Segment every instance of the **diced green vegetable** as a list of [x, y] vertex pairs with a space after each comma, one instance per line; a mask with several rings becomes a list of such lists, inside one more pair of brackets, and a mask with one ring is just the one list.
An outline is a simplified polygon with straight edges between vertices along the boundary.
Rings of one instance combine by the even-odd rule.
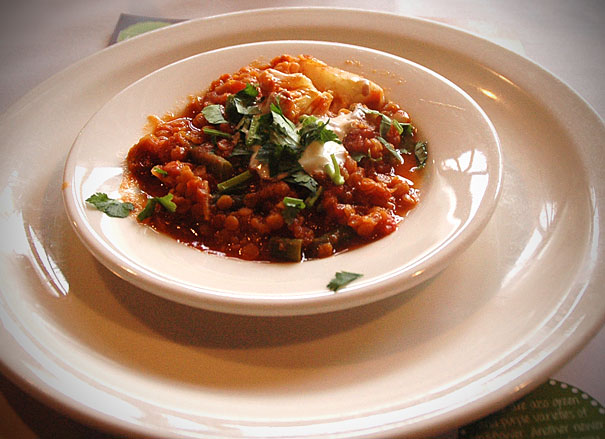
[[226, 180], [233, 175], [233, 165], [226, 159], [209, 151], [204, 147], [199, 147], [193, 147], [191, 150], [191, 156], [194, 162], [196, 163], [205, 165], [210, 172], [212, 174], [220, 181]]
[[173, 197], [173, 193], [168, 193], [168, 194], [162, 197], [155, 197], [156, 200], [167, 210], [172, 213], [176, 212], [177, 205], [173, 202], [172, 201]]
[[250, 123], [245, 138], [245, 142], [247, 146], [251, 146], [257, 142], [261, 140], [260, 132], [261, 122], [261, 115], [253, 115], [250, 119]]
[[339, 289], [347, 285], [357, 279], [364, 275], [361, 274], [343, 271], [336, 273], [333, 279], [328, 283], [327, 287], [331, 290], [336, 292]]
[[294, 239], [279, 237], [272, 237], [269, 241], [269, 250], [272, 257], [286, 261], [297, 262], [302, 261], [302, 239]]
[[425, 167], [428, 156], [428, 142], [424, 141], [420, 141], [422, 142], [417, 142], [414, 149], [414, 153], [418, 164], [418, 167], [421, 168]]
[[288, 207], [296, 208], [300, 210], [304, 209], [306, 207], [304, 202], [302, 199], [291, 197], [287, 197], [286, 195], [283, 200], [284, 205]]
[[109, 198], [107, 194], [98, 192], [85, 200], [99, 210], [112, 217], [123, 218], [127, 217], [134, 208], [133, 203], [123, 202]]

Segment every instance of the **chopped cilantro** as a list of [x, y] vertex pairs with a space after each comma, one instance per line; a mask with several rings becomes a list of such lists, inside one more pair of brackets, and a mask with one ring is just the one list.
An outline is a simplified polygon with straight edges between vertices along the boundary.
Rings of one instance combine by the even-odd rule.
[[334, 153], [330, 155], [331, 159], [332, 165], [328, 164], [325, 165], [324, 169], [335, 185], [343, 185], [345, 181], [340, 172], [340, 168]]
[[274, 143], [279, 144], [294, 150], [299, 149], [300, 137], [293, 122], [288, 119], [283, 113], [280, 107], [278, 98], [276, 98], [275, 103], [271, 103], [270, 108], [273, 118], [272, 125], [273, 129], [271, 139]]
[[217, 137], [230, 138], [233, 136], [229, 133], [207, 127], [203, 127], [202, 131], [206, 134], [211, 135], [209, 136]]
[[298, 164], [298, 169], [292, 172], [284, 179], [286, 182], [294, 184], [305, 188], [309, 190], [313, 195], [318, 189], [319, 183], [311, 176], [307, 173]]
[[364, 153], [358, 152], [354, 152], [356, 153], [350, 153], [351, 157], [357, 162], [359, 163], [363, 158], [368, 157], [369, 157], [369, 155]]
[[301, 116], [302, 125], [298, 132], [300, 138], [300, 142], [304, 147], [315, 141], [323, 143], [330, 141], [341, 143], [341, 141], [335, 133], [327, 127], [328, 121], [324, 122], [320, 121], [314, 116]]
[[158, 166], [156, 166], [152, 169], [152, 173], [161, 175], [165, 176], [168, 175], [168, 172]]
[[396, 120], [389, 117], [379, 111], [366, 108], [363, 108], [363, 110], [366, 114], [370, 114], [382, 117], [381, 118], [380, 131], [381, 136], [386, 136], [390, 130], [392, 125], [400, 135], [404, 132], [404, 124], [402, 124]]
[[94, 206], [99, 210], [112, 217], [122, 218], [127, 217], [134, 208], [133, 203], [123, 202], [109, 198], [107, 194], [98, 192], [89, 197], [86, 201]]
[[347, 285], [353, 281], [361, 277], [363, 275], [361, 274], [343, 271], [336, 273], [333, 279], [328, 283], [327, 287], [331, 290], [336, 292], [339, 289]]
[[248, 100], [251, 102], [258, 96], [259, 92], [258, 88], [257, 88], [253, 85], [249, 83], [247, 83], [244, 89], [240, 90], [236, 95], [241, 99]]
[[220, 105], [216, 104], [214, 105], [209, 105], [202, 109], [202, 113], [207, 121], [211, 124], [215, 124], [215, 125], [229, 122], [224, 118]]
[[313, 207], [323, 192], [323, 187], [320, 186], [317, 190], [306, 198], [305, 201], [306, 206], [310, 208]]
[[164, 207], [167, 210], [171, 212], [176, 212], [176, 203], [172, 202], [173, 196], [172, 192], [162, 197], [154, 197], [149, 199], [144, 209], [137, 215], [137, 220], [142, 221], [152, 216], [158, 203]]
[[262, 145], [261, 145], [256, 154], [256, 158], [259, 162], [264, 163], [269, 163], [275, 151], [275, 145], [274, 145], [270, 143], [266, 143]]
[[239, 122], [243, 115], [248, 115], [259, 114], [261, 111], [259, 107], [255, 104], [259, 91], [254, 85], [248, 83], [245, 88], [227, 98], [225, 109], [226, 116], [231, 122], [235, 123]]
[[167, 210], [173, 214], [176, 210], [176, 204], [172, 201], [173, 197], [173, 193], [168, 193], [168, 194], [162, 197], [155, 197], [156, 200]]
[[282, 210], [282, 215], [284, 219], [287, 224], [291, 224], [298, 214], [298, 213], [306, 207], [305, 203], [302, 199], [290, 197], [284, 197], [283, 202], [285, 207], [283, 211]]
[[249, 157], [254, 153], [243, 144], [240, 143], [235, 146], [231, 152], [230, 157]]
[[387, 150], [395, 159], [399, 164], [403, 164], [404, 160], [399, 151], [394, 148], [392, 144], [391, 144], [382, 137], [381, 138], [380, 136], [376, 138], [383, 144]]

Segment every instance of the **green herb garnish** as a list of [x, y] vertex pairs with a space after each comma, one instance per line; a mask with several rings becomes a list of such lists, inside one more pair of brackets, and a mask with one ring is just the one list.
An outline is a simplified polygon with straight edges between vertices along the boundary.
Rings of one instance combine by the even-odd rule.
[[275, 143], [295, 150], [299, 148], [300, 137], [293, 122], [286, 118], [281, 109], [280, 106], [278, 97], [276, 97], [275, 103], [271, 103], [270, 107], [271, 113], [273, 117], [272, 124], [273, 129], [271, 133], [271, 140]]
[[247, 170], [229, 179], [218, 184], [217, 188], [220, 192], [224, 192], [232, 189], [246, 182], [252, 178], [252, 173], [248, 170]]
[[335, 154], [331, 154], [330, 156], [332, 164], [333, 165], [327, 164], [324, 167], [324, 169], [335, 185], [343, 185], [345, 181], [341, 174], [339, 165], [335, 156]]
[[363, 108], [363, 110], [366, 114], [370, 114], [382, 117], [381, 118], [380, 131], [381, 136], [386, 136], [390, 130], [393, 125], [398, 133], [398, 134], [402, 134], [404, 130], [404, 124], [402, 124], [396, 120], [389, 117], [379, 111], [366, 108]]
[[152, 173], [154, 173], [165, 176], [168, 175], [168, 172], [158, 166], [156, 166], [152, 169]]
[[394, 145], [391, 144], [382, 137], [378, 136], [377, 138], [383, 145], [395, 160], [400, 164], [404, 163], [404, 160], [399, 151], [392, 146]]
[[287, 224], [291, 224], [301, 210], [305, 209], [306, 206], [304, 201], [302, 199], [290, 197], [283, 197], [283, 203], [285, 207], [283, 211], [282, 210], [282, 215]]
[[217, 124], [229, 123], [224, 117], [220, 105], [216, 104], [214, 105], [209, 105], [202, 109], [202, 113], [207, 121], [211, 124], [219, 125]]
[[323, 187], [319, 187], [317, 190], [306, 198], [305, 201], [306, 206], [310, 208], [313, 207], [323, 192]]
[[204, 133], [214, 137], [232, 138], [232, 134], [228, 133], [208, 127], [207, 126], [202, 128], [202, 130]]
[[300, 138], [300, 142], [303, 146], [307, 146], [314, 141], [318, 141], [322, 143], [325, 143], [329, 141], [333, 141], [338, 143], [342, 143], [335, 132], [327, 128], [329, 121], [323, 122], [319, 120], [314, 116], [301, 116], [302, 125], [298, 132]]
[[258, 89], [252, 84], [248, 83], [245, 88], [227, 98], [225, 109], [226, 117], [233, 123], [238, 123], [243, 115], [248, 115], [259, 114], [261, 111], [256, 103], [256, 99], [259, 93]]
[[142, 221], [152, 216], [158, 203], [164, 207], [167, 211], [174, 213], [176, 210], [176, 203], [172, 202], [173, 196], [172, 192], [162, 197], [154, 197], [149, 199], [144, 209], [137, 215], [137, 220]]
[[336, 292], [339, 289], [347, 285], [353, 281], [364, 275], [361, 274], [343, 271], [336, 273], [333, 279], [328, 283], [327, 287], [331, 290]]
[[296, 170], [290, 170], [288, 176], [284, 178], [284, 181], [294, 184], [298, 186], [303, 187], [310, 191], [314, 195], [318, 189], [319, 185], [317, 181], [310, 175], [304, 171], [299, 164]]
[[127, 217], [134, 208], [133, 204], [128, 202], [121, 202], [117, 200], [109, 198], [107, 194], [98, 192], [89, 197], [86, 201], [94, 206], [99, 210], [111, 217], [123, 218]]

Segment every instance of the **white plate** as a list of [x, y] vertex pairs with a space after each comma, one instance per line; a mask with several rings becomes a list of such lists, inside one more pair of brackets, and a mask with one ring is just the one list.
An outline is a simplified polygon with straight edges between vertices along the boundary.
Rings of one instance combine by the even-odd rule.
[[[64, 177], [66, 210], [84, 244], [114, 273], [140, 287], [170, 300], [210, 310], [257, 315], [297, 315], [338, 310], [379, 300], [419, 284], [441, 270], [475, 240], [493, 213], [499, 192], [502, 172], [499, 142], [493, 126], [481, 108], [464, 92], [448, 80], [417, 64], [379, 51], [337, 43], [280, 41], [240, 45], [208, 52], [174, 63], [143, 78], [121, 92], [92, 117], [76, 140], [67, 160]], [[286, 264], [273, 264], [245, 261], [198, 251], [137, 223], [133, 214], [127, 219], [112, 218], [87, 205], [85, 199], [97, 192], [104, 192], [117, 199], [127, 151], [145, 132], [148, 116], [182, 111], [189, 95], [200, 92], [222, 74], [234, 72], [255, 60], [269, 60], [282, 54], [310, 54], [331, 65], [362, 75], [379, 84], [386, 90], [388, 99], [405, 106], [424, 139], [429, 141], [429, 158], [423, 180], [420, 205], [410, 212], [396, 232], [374, 243], [326, 259]], [[327, 288], [328, 281], [339, 271], [362, 273], [363, 277], [335, 293]]]
[[[1, 117], [4, 169], [0, 176], [0, 319], [0, 357], [5, 372], [30, 392], [77, 418], [118, 433], [151, 437], [377, 437], [436, 433], [480, 417], [529, 392], [579, 349], [602, 325], [605, 314], [605, 266], [602, 210], [605, 197], [604, 123], [574, 92], [532, 62], [472, 35], [428, 21], [369, 12], [302, 9], [285, 11], [276, 9], [195, 20], [136, 38], [93, 55], [39, 86]], [[429, 281], [400, 295], [346, 311], [291, 318], [233, 316], [193, 309], [144, 293], [110, 273], [89, 254], [73, 232], [62, 210], [61, 189], [63, 164], [73, 140], [88, 119], [120, 89], [162, 66], [204, 50], [251, 41], [283, 38], [336, 40], [394, 52], [446, 76], [470, 94], [488, 114], [500, 136], [504, 167], [502, 195], [492, 218], [478, 239], [446, 269]]]

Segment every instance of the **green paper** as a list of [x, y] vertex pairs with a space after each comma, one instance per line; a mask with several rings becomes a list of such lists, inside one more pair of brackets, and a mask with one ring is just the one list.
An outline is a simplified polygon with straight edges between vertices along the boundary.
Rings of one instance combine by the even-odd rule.
[[117, 40], [119, 42], [139, 35], [147, 32], [167, 26], [172, 23], [161, 21], [142, 21], [129, 26], [121, 31], [119, 33]]
[[586, 393], [570, 385], [551, 379], [528, 395], [500, 411], [469, 425], [459, 430], [459, 439], [534, 439], [538, 438], [561, 439], [596, 439], [605, 438], [605, 409], [593, 398]]

